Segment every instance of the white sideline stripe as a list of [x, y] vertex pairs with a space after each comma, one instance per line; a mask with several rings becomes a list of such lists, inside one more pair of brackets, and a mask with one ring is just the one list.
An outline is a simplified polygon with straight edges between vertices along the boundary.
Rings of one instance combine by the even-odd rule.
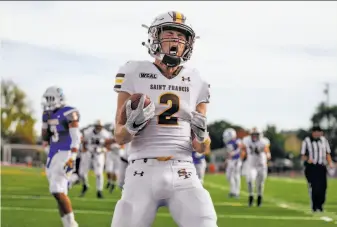
[[[300, 208], [300, 205], [294, 203], [291, 205], [276, 199], [268, 196], [264, 196], [265, 200], [270, 202], [273, 203], [279, 207], [286, 209], [292, 210], [304, 213], [305, 214], [313, 216], [310, 209]], [[315, 214], [315, 216], [317, 216], [321, 218], [322, 221], [323, 219], [328, 220], [325, 218], [329, 218], [333, 221], [335, 219], [336, 221], [337, 219], [337, 215], [333, 214], [335, 213], [328, 212], [324, 212], [324, 214]], [[205, 182], [204, 181], [204, 185], [222, 190], [228, 191], [230, 189], [229, 188], [215, 183]], [[248, 196], [250, 194], [245, 191], [240, 191], [241, 194]], [[332, 217], [327, 217], [326, 215], [328, 214]], [[332, 219], [332, 218], [333, 216], [334, 219]]]
[[[218, 218], [222, 218], [241, 219], [257, 219], [282, 220], [308, 220], [310, 221], [315, 220], [319, 221], [321, 219], [318, 217], [312, 217], [292, 216], [285, 217], [275, 216], [267, 216], [247, 215], [227, 215], [217, 214]], [[58, 211], [57, 209], [43, 208], [37, 208], [17, 207], [1, 207], [2, 210], [26, 211], [41, 212], [57, 213]], [[112, 217], [113, 212], [89, 210], [74, 210], [74, 213], [89, 214], [94, 214], [111, 215]], [[156, 216], [165, 217], [170, 217], [172, 216], [168, 213], [162, 213], [158, 212]]]

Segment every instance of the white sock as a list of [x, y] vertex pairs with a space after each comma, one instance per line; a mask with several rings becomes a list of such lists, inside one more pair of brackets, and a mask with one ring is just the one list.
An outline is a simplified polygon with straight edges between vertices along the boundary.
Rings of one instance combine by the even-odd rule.
[[101, 175], [97, 175], [96, 178], [96, 187], [97, 191], [103, 191], [104, 178], [102, 173]]
[[70, 213], [69, 213], [64, 216], [66, 219], [68, 224], [71, 225], [74, 221], [75, 223], [74, 214], [73, 212], [72, 212]]
[[63, 225], [63, 227], [68, 227], [68, 221], [66, 215], [61, 218]]

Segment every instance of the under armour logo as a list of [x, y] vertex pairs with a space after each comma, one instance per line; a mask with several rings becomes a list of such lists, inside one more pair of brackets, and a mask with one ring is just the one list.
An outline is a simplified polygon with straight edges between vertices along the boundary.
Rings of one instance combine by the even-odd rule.
[[186, 77], [182, 77], [182, 81], [188, 80], [186, 81], [190, 82], [190, 80], [191, 82], [190, 77], [184, 78]]
[[142, 172], [139, 172], [135, 171], [133, 175], [135, 176], [138, 175], [143, 176], [144, 174], [143, 170]]
[[181, 169], [177, 171], [179, 177], [185, 177], [182, 179], [186, 179], [191, 177], [192, 173], [191, 172], [187, 172], [186, 169]]

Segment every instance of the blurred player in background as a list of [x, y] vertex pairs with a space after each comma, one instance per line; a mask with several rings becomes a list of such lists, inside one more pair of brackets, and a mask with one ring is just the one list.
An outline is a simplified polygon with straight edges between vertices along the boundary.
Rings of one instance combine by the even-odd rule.
[[241, 172], [242, 162], [240, 158], [240, 154], [242, 145], [241, 144], [241, 140], [237, 138], [237, 136], [236, 131], [232, 128], [227, 128], [223, 133], [223, 141], [225, 145], [226, 153], [227, 168], [226, 169], [226, 176], [229, 182], [230, 186], [229, 198], [230, 197], [234, 197], [238, 198], [240, 194], [241, 182]]
[[81, 155], [80, 174], [84, 182], [83, 185], [82, 191], [80, 196], [83, 197], [88, 189], [88, 173], [92, 165], [96, 178], [96, 182], [97, 198], [104, 198], [102, 193], [104, 184], [104, 175], [105, 153], [108, 149], [111, 142], [111, 134], [105, 129], [104, 129], [102, 124], [100, 120], [97, 120], [91, 128], [87, 129], [84, 133], [83, 147], [83, 151]]
[[120, 189], [124, 189], [123, 188], [125, 181], [125, 175], [126, 169], [128, 165], [128, 152], [127, 154], [130, 144], [131, 143], [128, 143], [121, 146], [120, 153], [119, 152], [120, 159], [118, 171], [118, 176], [117, 178]]
[[[207, 163], [205, 157], [207, 156], [204, 156], [210, 153], [210, 146], [204, 147], [207, 149], [203, 150], [199, 150], [202, 149], [194, 139], [193, 133], [192, 135], [192, 146], [194, 149], [192, 153], [193, 162], [196, 169], [196, 174], [197, 172], [198, 177], [203, 185], [205, 173], [207, 167]], [[195, 150], [200, 149], [197, 151]]]
[[[209, 146], [210, 141], [207, 129], [207, 121], [206, 114], [210, 96], [209, 84], [202, 79], [196, 69], [186, 67], [181, 65], [190, 59], [196, 37], [193, 29], [187, 22], [185, 16], [179, 12], [172, 11], [158, 15], [153, 21], [150, 27], [147, 27], [148, 39], [142, 44], [147, 47], [147, 52], [155, 58], [154, 62], [146, 61], [130, 61], [121, 67], [116, 76], [114, 91], [118, 92], [115, 131], [116, 141], [120, 144], [131, 142], [128, 152], [128, 165], [121, 199], [117, 202], [114, 212], [111, 227], [148, 227], [152, 225], [159, 207], [167, 206], [174, 220], [179, 226], [190, 227], [217, 227], [217, 217], [210, 194], [202, 185], [196, 174], [196, 170], [192, 162], [191, 129], [195, 136], [195, 141], [203, 148]], [[137, 93], [142, 93], [136, 108], [132, 110], [130, 96]], [[122, 119], [120, 113], [126, 109], [126, 123], [122, 123]], [[144, 109], [146, 95], [150, 97], [151, 101]]]
[[192, 154], [193, 162], [195, 166], [198, 177], [202, 184], [203, 184], [204, 177], [207, 165], [205, 158], [205, 154], [196, 152], [197, 151], [193, 151]]
[[[108, 181], [106, 187], [108, 190], [109, 188], [110, 193], [114, 190], [117, 178], [118, 167], [120, 162], [120, 158], [119, 155], [121, 148], [121, 146], [117, 144], [113, 138], [111, 138], [111, 145], [107, 148], [109, 148], [106, 154], [105, 172], [106, 172]], [[113, 127], [112, 125], [109, 131], [110, 132], [112, 136], [113, 134]]]
[[79, 120], [80, 116], [78, 111], [74, 107], [66, 106], [65, 101], [65, 97], [61, 88], [54, 86], [47, 88], [44, 94], [42, 103], [44, 110], [42, 118], [42, 135], [44, 144], [50, 144], [50, 149], [48, 155], [46, 166], [46, 172], [49, 183], [49, 188], [50, 192], [55, 198], [58, 204], [59, 212], [64, 227], [77, 227], [78, 224], [75, 220], [71, 202], [67, 195], [68, 191], [68, 180], [74, 169], [75, 165], [75, 161], [80, 144]]
[[242, 160], [245, 156], [247, 158], [246, 163], [247, 164], [246, 169], [247, 173], [246, 174], [246, 178], [248, 186], [249, 196], [248, 205], [252, 207], [254, 200], [254, 186], [256, 186], [257, 194], [257, 206], [261, 206], [264, 190], [264, 183], [268, 173], [267, 161], [271, 159], [270, 151], [269, 146], [270, 148], [270, 142], [267, 138], [263, 136], [262, 131], [258, 130], [257, 128], [253, 128], [250, 133], [250, 136], [244, 138], [243, 142], [243, 146], [241, 156]]

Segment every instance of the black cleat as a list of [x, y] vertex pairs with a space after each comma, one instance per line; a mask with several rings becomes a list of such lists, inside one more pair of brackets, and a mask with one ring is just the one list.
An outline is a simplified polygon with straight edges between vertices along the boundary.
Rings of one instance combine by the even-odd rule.
[[106, 186], [106, 189], [109, 189], [111, 185], [109, 181]]
[[97, 191], [97, 198], [102, 199], [103, 197], [102, 192], [101, 191]]
[[262, 196], [259, 195], [257, 199], [257, 205], [259, 208], [262, 204]]
[[88, 189], [88, 186], [84, 184], [82, 188], [82, 193], [81, 191], [80, 197], [84, 197]]
[[110, 188], [109, 192], [112, 193], [113, 192], [115, 188], [115, 184], [112, 183], [110, 186]]
[[249, 203], [248, 204], [250, 208], [253, 204], [254, 198], [253, 196], [249, 196], [249, 202], [248, 200]]

